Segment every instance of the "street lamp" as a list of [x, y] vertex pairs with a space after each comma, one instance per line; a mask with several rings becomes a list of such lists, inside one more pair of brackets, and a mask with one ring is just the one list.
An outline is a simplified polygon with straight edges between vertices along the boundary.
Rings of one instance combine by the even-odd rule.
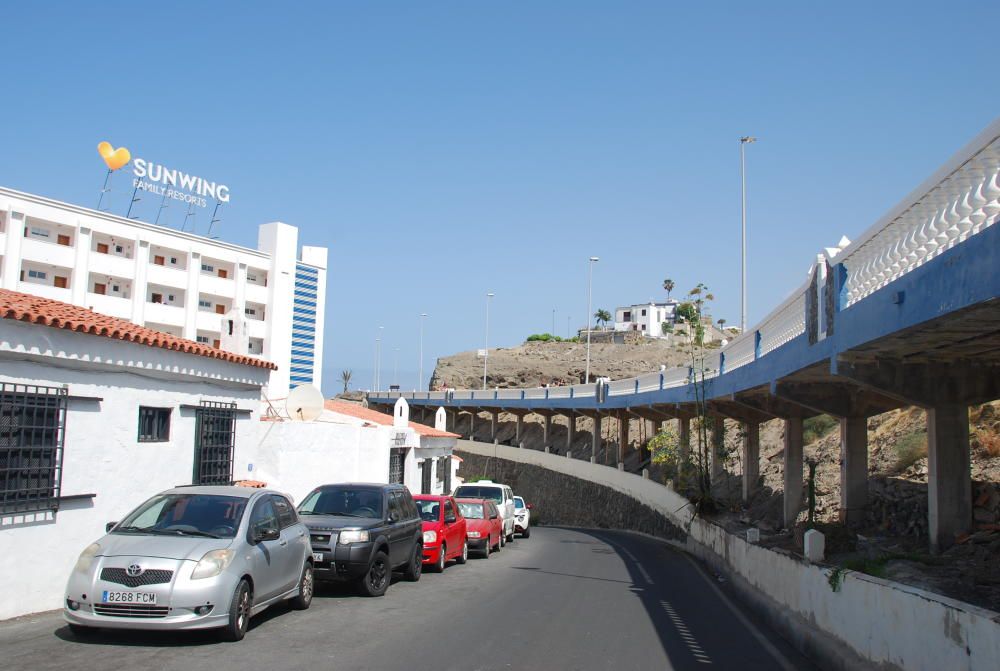
[[758, 141], [756, 137], [744, 136], [739, 139], [740, 147], [741, 204], [742, 239], [741, 254], [741, 333], [745, 333], [747, 326], [747, 302], [746, 279], [746, 191], [745, 168], [745, 145]]
[[489, 307], [491, 298], [495, 296], [495, 294], [489, 291], [486, 295], [487, 300], [486, 303], [486, 340], [484, 354], [484, 364], [483, 385], [483, 389], [486, 390], [487, 380], [488, 348], [489, 332]]
[[587, 312], [588, 316], [587, 329], [586, 369], [585, 378], [585, 383], [589, 385], [590, 379], [591, 339], [592, 299], [592, 275], [594, 263], [598, 262], [599, 258], [595, 256], [589, 257], [588, 276], [588, 305]]
[[381, 356], [381, 336], [384, 330], [384, 326], [379, 326], [379, 335], [376, 339], [376, 350], [375, 373], [375, 382], [376, 390], [380, 390]]
[[394, 367], [393, 368], [393, 380], [392, 385], [398, 386], [398, 355], [400, 348], [396, 347], [393, 351], [394, 355], [393, 360]]
[[418, 390], [422, 390], [423, 380], [423, 336], [424, 318], [430, 316], [426, 313], [422, 313], [418, 316], [420, 317], [419, 340], [419, 365], [418, 367], [419, 371], [418, 384], [416, 388]]

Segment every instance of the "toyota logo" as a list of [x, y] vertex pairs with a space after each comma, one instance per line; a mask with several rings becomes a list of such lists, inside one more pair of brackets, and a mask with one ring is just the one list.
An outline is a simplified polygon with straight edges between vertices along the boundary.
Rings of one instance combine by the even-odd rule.
[[127, 567], [126, 572], [128, 576], [133, 577], [137, 577], [143, 573], [142, 567], [137, 564], [132, 564]]

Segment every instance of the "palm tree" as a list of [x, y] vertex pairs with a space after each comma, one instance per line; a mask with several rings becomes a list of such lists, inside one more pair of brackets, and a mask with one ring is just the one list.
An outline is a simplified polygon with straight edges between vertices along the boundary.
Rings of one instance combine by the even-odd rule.
[[341, 380], [343, 384], [343, 392], [345, 395], [348, 391], [349, 387], [352, 377], [352, 372], [350, 369], [346, 369], [341, 372]]
[[611, 314], [607, 310], [599, 309], [594, 315], [598, 326], [605, 324], [611, 319]]
[[670, 300], [670, 295], [675, 286], [674, 280], [668, 278], [664, 280], [663, 284], [663, 288], [667, 293], [667, 299]]

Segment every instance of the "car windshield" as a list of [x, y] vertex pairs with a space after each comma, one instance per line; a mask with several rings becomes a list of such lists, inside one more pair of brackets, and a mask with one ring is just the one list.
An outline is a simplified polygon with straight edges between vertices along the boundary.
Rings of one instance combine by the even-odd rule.
[[459, 502], [458, 505], [460, 511], [463, 517], [470, 519], [484, 519], [483, 505], [474, 503], [463, 503]]
[[489, 499], [499, 504], [502, 500], [503, 496], [501, 488], [495, 487], [468, 485], [463, 485], [454, 492], [456, 497], [470, 498]]
[[382, 507], [382, 495], [380, 489], [335, 486], [317, 489], [310, 493], [297, 509], [301, 515], [331, 515], [379, 519], [383, 516]]
[[113, 529], [113, 533], [140, 533], [162, 535], [185, 535], [205, 537], [226, 538], [234, 537], [247, 502], [247, 498], [193, 493], [189, 494], [164, 494], [153, 497], [131, 513]]
[[525, 506], [523, 499], [520, 497], [514, 497], [514, 505], [516, 509], [523, 509]]
[[440, 520], [440, 502], [431, 500], [415, 500], [420, 516], [423, 521], [435, 522]]

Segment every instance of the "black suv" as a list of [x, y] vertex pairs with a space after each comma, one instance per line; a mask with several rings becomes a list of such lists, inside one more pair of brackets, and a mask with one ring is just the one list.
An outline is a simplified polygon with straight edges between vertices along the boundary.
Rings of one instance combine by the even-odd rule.
[[401, 570], [408, 581], [419, 581], [422, 569], [422, 521], [409, 491], [403, 485], [346, 483], [320, 486], [309, 493], [298, 507], [298, 512], [310, 532], [315, 580], [354, 581], [363, 595], [382, 596], [389, 585], [392, 571]]

